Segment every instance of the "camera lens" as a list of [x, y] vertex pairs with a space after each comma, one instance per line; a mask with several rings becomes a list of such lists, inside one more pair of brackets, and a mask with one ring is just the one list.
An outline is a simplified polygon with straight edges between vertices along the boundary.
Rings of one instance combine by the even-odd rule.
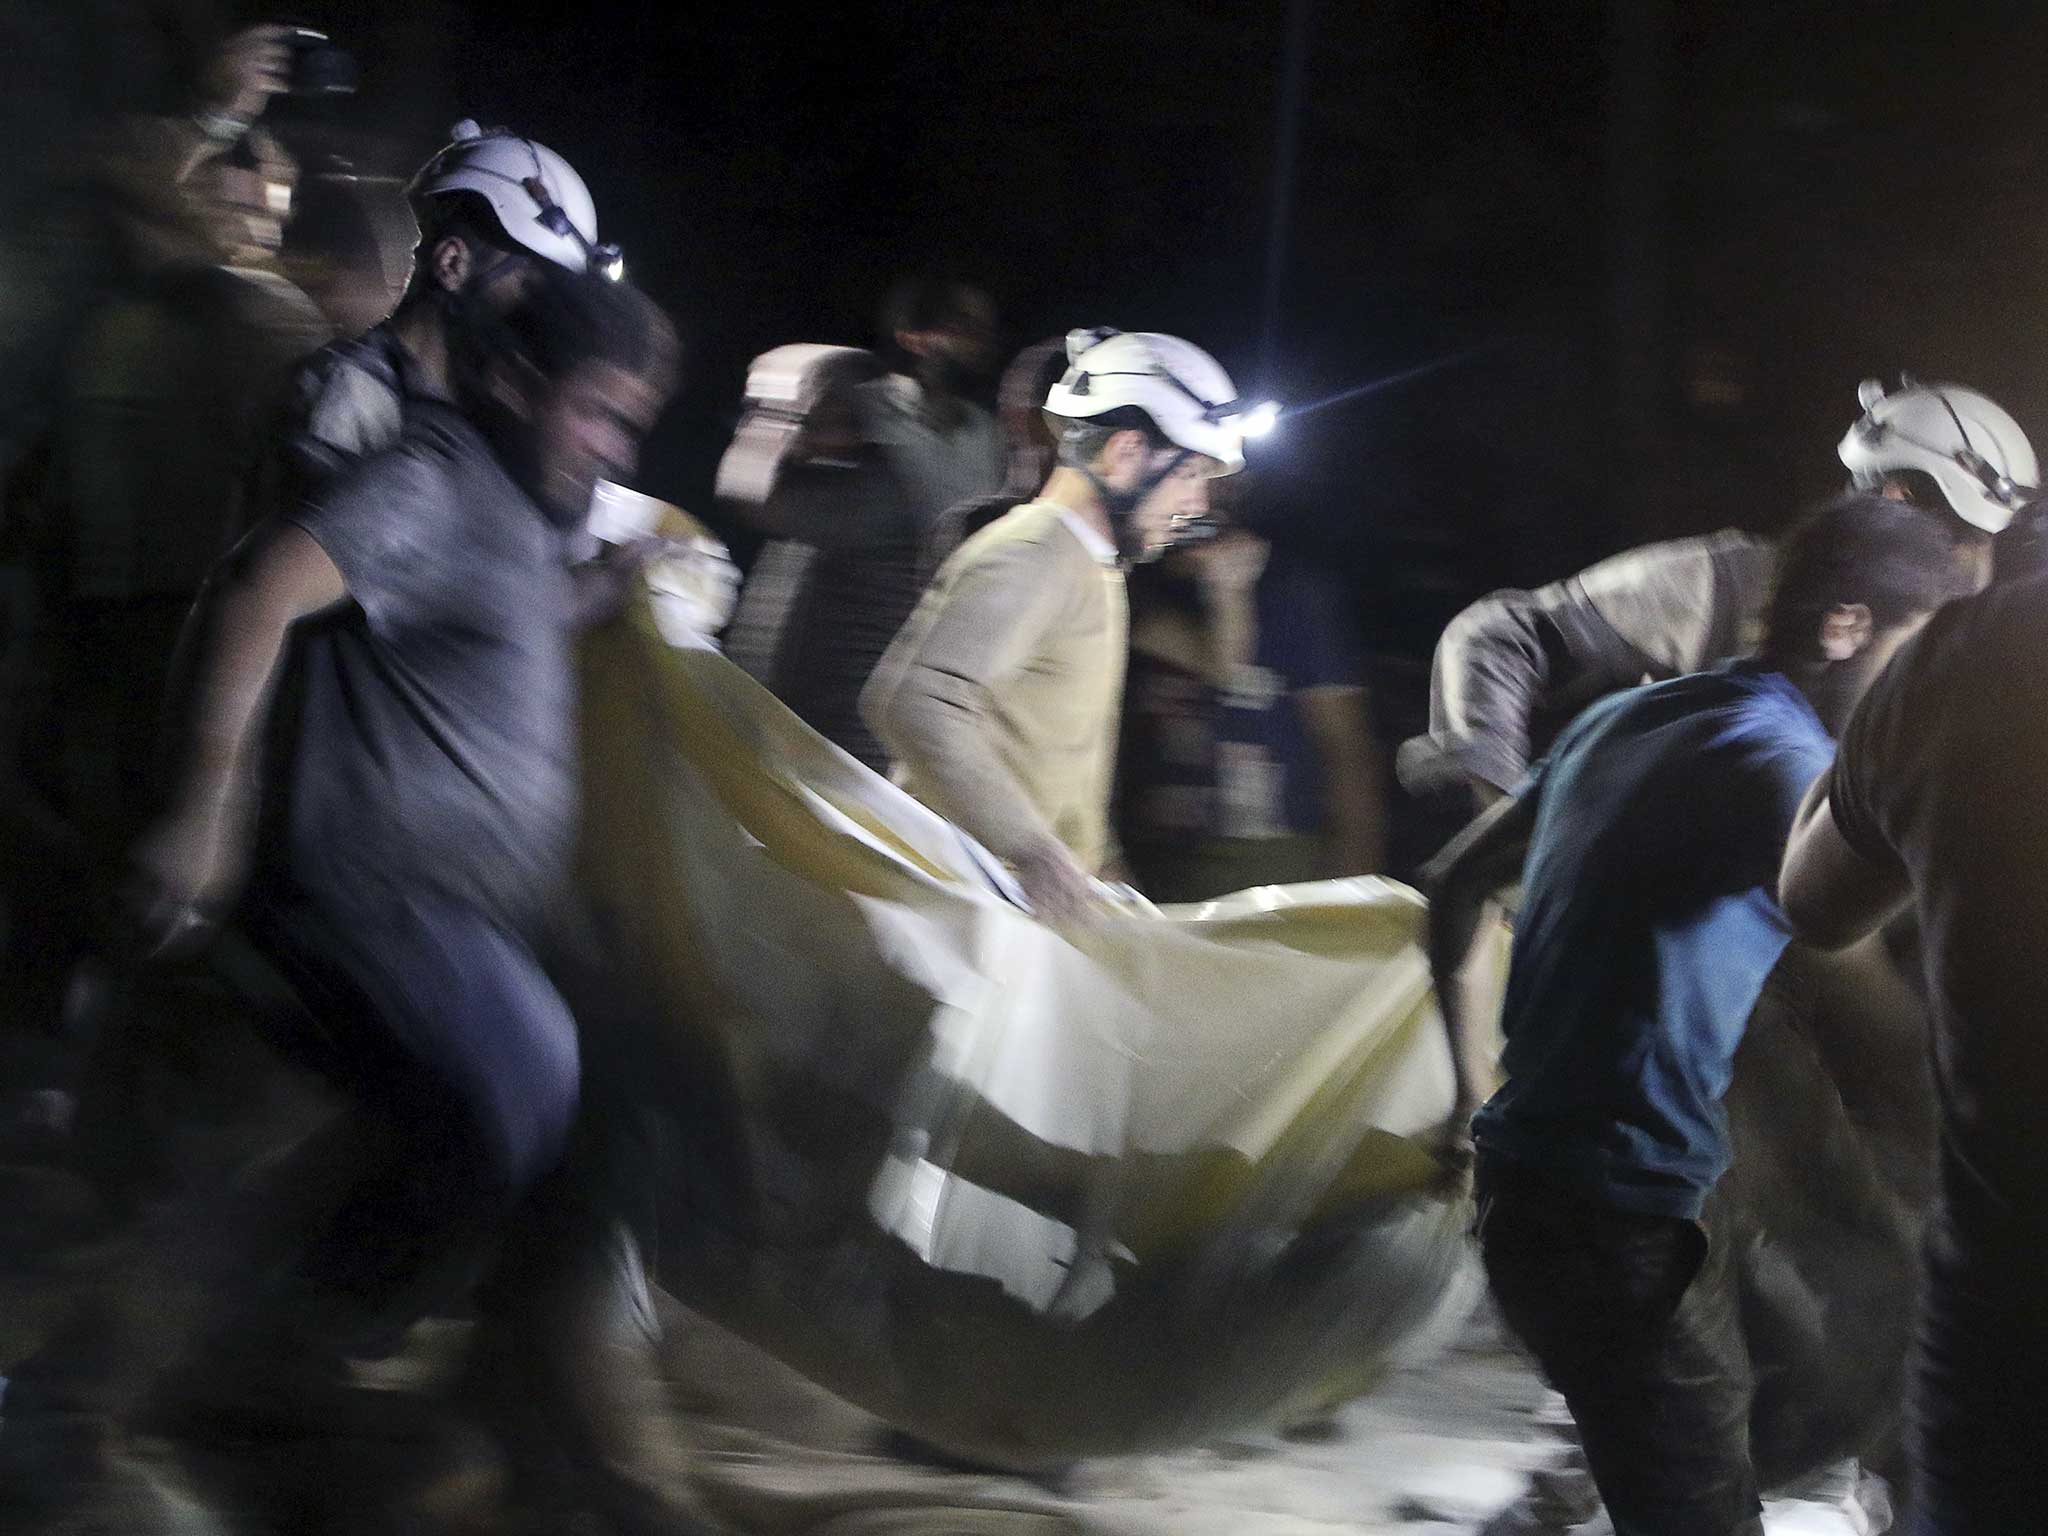
[[301, 32], [295, 41], [289, 91], [295, 97], [327, 97], [354, 93], [359, 81], [359, 69], [352, 55], [328, 42], [323, 35]]

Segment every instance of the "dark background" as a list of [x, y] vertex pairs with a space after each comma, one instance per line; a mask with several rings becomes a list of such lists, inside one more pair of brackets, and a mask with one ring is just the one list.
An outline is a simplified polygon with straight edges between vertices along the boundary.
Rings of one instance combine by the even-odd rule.
[[[366, 170], [409, 171], [463, 114], [515, 126], [561, 150], [584, 175], [633, 275], [676, 315], [692, 346], [687, 386], [649, 448], [646, 487], [703, 511], [749, 356], [786, 340], [866, 341], [875, 300], [897, 273], [964, 274], [995, 292], [1015, 343], [1096, 323], [1182, 332], [1218, 353], [1247, 392], [1303, 404], [1422, 363], [1448, 366], [1289, 421], [1256, 455], [1258, 516], [1349, 575], [1380, 668], [1390, 736], [1413, 726], [1422, 664], [1442, 620], [1487, 586], [1542, 581], [1634, 541], [1732, 524], [1767, 530], [1841, 482], [1832, 447], [1854, 414], [1858, 378], [1906, 370], [1981, 386], [2039, 431], [2048, 420], [2040, 347], [2048, 138], [2035, 100], [2048, 22], [2027, 4], [1676, 4], [1666, 0], [1288, 0], [989, 3], [478, 4], [400, 0], [211, 7], [186, 0], [5, 0], [16, 174], [76, 118], [162, 97], [232, 23], [280, 18], [321, 25], [363, 62], [362, 92], [322, 120], [286, 119], [298, 142], [339, 141]], [[1289, 111], [1289, 50], [1301, 65]]]

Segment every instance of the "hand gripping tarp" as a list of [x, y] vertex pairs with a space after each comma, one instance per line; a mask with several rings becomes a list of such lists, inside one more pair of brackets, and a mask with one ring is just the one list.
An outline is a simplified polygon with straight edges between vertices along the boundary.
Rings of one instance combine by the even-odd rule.
[[1451, 1106], [1449, 1065], [1419, 943], [1424, 904], [1407, 888], [1370, 878], [1246, 892], [1195, 908], [1124, 906], [1062, 933], [1035, 921], [1001, 894], [1002, 872], [959, 831], [822, 740], [716, 651], [670, 648], [644, 611], [590, 638], [585, 653], [586, 887], [633, 987], [699, 1060], [696, 1098], [738, 1144], [710, 1201], [696, 1189], [678, 1241], [664, 1240], [664, 1276], [688, 1301], [856, 1404], [954, 1453], [1023, 1466], [1192, 1441], [1341, 1401], [1446, 1330], [1477, 1294], [1464, 1201], [1439, 1195], [1424, 1138]]

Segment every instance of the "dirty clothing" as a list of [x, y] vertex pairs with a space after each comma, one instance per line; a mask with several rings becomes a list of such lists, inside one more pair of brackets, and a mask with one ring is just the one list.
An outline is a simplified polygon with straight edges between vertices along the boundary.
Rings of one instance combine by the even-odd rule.
[[450, 407], [417, 403], [399, 445], [371, 458], [291, 515], [339, 568], [353, 600], [343, 611], [307, 626], [294, 658], [294, 708], [280, 724], [271, 847], [292, 882], [353, 919], [373, 920], [393, 898], [426, 889], [472, 905], [517, 932], [528, 930], [567, 882], [578, 799], [573, 656], [574, 591], [562, 534], [513, 481], [475, 428]]
[[1438, 643], [1432, 665], [1429, 733], [1402, 744], [1396, 766], [1402, 783], [1413, 793], [1433, 793], [1474, 777], [1509, 792], [1568, 720], [1593, 701], [1620, 688], [1691, 673], [1754, 650], [1775, 571], [1775, 545], [1729, 529], [1711, 536], [1667, 542], [1631, 550], [1533, 592], [1504, 589], [1467, 608], [1452, 621]]

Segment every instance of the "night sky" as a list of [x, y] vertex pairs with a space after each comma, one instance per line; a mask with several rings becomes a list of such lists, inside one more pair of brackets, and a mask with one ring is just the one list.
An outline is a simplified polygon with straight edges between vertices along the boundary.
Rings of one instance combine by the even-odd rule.
[[[320, 24], [363, 60], [363, 90], [327, 123], [365, 168], [409, 170], [462, 114], [516, 126], [566, 153], [590, 181], [606, 232], [692, 342], [687, 387], [648, 450], [647, 486], [702, 510], [749, 356], [786, 340], [865, 341], [876, 298], [900, 272], [959, 273], [991, 288], [1018, 343], [1087, 323], [1181, 331], [1219, 353], [1247, 391], [1299, 405], [1420, 363], [1450, 366], [1289, 422], [1258, 458], [1257, 515], [1352, 574], [1376, 645], [1415, 662], [1450, 611], [1489, 584], [1542, 580], [1632, 541], [1735, 523], [1768, 530], [1841, 483], [1832, 446], [1854, 414], [1858, 378], [1907, 370], [1982, 386], [2048, 439], [2048, 374], [2040, 367], [2048, 140], [2036, 99], [2048, 27], [2032, 5], [1552, 1], [1299, 0], [841, 4], [469, 4], [456, 0], [308, 3], [228, 14]], [[50, 34], [72, 32], [83, 80], [104, 98], [122, 14], [197, 34], [207, 8], [193, 0], [27, 0]], [[1271, 239], [1285, 118], [1295, 139], [1292, 191]], [[1298, 112], [1279, 112], [1292, 22], [1302, 62]]]

